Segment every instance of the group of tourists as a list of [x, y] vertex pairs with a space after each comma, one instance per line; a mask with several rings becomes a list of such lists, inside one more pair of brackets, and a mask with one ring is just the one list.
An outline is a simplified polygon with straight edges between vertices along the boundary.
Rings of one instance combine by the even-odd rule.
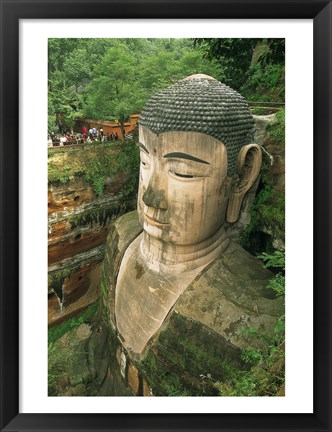
[[102, 127], [98, 128], [93, 127], [88, 130], [85, 126], [82, 129], [82, 133], [72, 133], [68, 132], [63, 134], [59, 134], [51, 133], [49, 136], [49, 144], [53, 146], [62, 146], [80, 144], [95, 142], [103, 142], [118, 141], [119, 137], [117, 132], [113, 133], [113, 132], [105, 134]]
[[94, 127], [92, 127], [88, 130], [86, 126], [83, 126], [82, 131], [82, 136], [87, 142], [90, 138], [91, 141], [102, 141], [100, 142], [107, 141], [116, 141], [119, 139], [118, 134], [117, 132], [114, 133], [112, 132], [105, 135], [102, 126], [98, 128]]

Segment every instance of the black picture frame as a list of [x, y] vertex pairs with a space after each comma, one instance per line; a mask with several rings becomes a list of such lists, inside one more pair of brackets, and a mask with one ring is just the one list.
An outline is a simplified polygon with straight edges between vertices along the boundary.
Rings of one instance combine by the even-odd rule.
[[[332, 6], [330, 1], [308, 0], [275, 1], [255, 0], [208, 0], [204, 2], [193, 0], [166, 1], [102, 0], [82, 2], [78, 0], [59, 1], [53, 0], [36, 1], [30, 0], [0, 0], [1, 28], [1, 143], [0, 150], [1, 176], [0, 203], [1, 285], [0, 311], [1, 323], [1, 388], [0, 398], [1, 410], [0, 431], [214, 431], [331, 431], [331, 303], [331, 173], [331, 80], [331, 61], [332, 53], [331, 38]], [[314, 19], [314, 259], [314, 414], [102, 414], [19, 414], [19, 259], [19, 183], [20, 178], [19, 165], [18, 121], [19, 117], [19, 19], [61, 19], [132, 18], [217, 18], [238, 19], [271, 18]], [[301, 211], [306, 211], [304, 202]]]

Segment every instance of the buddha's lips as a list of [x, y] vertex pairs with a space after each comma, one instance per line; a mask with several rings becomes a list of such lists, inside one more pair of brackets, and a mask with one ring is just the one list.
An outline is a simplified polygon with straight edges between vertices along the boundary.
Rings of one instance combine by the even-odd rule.
[[164, 223], [151, 218], [152, 217], [146, 216], [148, 215], [144, 213], [145, 220], [151, 225], [155, 226], [160, 227], [167, 225], [168, 225], [168, 223]]

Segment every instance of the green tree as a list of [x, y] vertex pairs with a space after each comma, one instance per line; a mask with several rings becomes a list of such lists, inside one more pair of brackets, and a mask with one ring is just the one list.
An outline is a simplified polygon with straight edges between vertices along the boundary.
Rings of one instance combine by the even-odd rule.
[[48, 70], [50, 74], [56, 70], [61, 70], [63, 66], [64, 61], [69, 57], [72, 51], [73, 51], [81, 45], [81, 40], [74, 38], [50, 38], [48, 41]]
[[49, 76], [49, 124], [48, 131], [51, 132], [72, 128], [76, 119], [82, 116], [82, 108], [85, 104], [85, 96], [84, 91], [91, 78], [90, 77], [94, 66], [104, 54], [107, 48], [113, 44], [113, 40], [107, 39], [94, 39], [54, 38], [49, 40], [48, 46], [49, 62], [48, 74]]
[[49, 39], [49, 115], [51, 120], [49, 130], [56, 128], [60, 121], [64, 123], [64, 127], [72, 127], [76, 118], [84, 116], [96, 119], [118, 121], [124, 135], [124, 123], [133, 112], [140, 112], [150, 95], [191, 74], [200, 73], [211, 75], [218, 79], [223, 79], [222, 71], [217, 61], [203, 58], [200, 52], [194, 48], [193, 39], [139, 39], [135, 38], [121, 39], [95, 39]]
[[256, 44], [256, 39], [228, 39], [230, 38], [223, 39], [204, 38], [200, 39], [195, 39], [196, 46], [200, 47], [204, 57], [217, 60], [220, 64], [225, 74], [225, 83], [239, 89], [245, 80], [245, 74], [250, 65]]
[[240, 92], [249, 99], [256, 100], [265, 96], [269, 100], [284, 100], [284, 73], [285, 51], [285, 39], [253, 39], [249, 38], [225, 39], [201, 38], [203, 39], [195, 39], [195, 46], [199, 48], [205, 58], [213, 59], [219, 63], [224, 75], [224, 82]]
[[94, 68], [92, 79], [86, 90], [87, 94], [87, 103], [84, 110], [84, 114], [89, 117], [106, 120], [115, 120], [119, 123], [123, 137], [125, 132], [124, 123], [128, 118], [130, 114], [141, 108], [144, 98], [144, 94], [138, 85], [138, 80], [135, 72], [138, 67], [138, 59], [130, 51], [126, 45], [120, 45], [120, 46], [109, 48], [99, 64]]
[[203, 73], [218, 78], [220, 77], [220, 68], [213, 62], [207, 61], [201, 57], [199, 52], [191, 50], [177, 50], [171, 51], [161, 50], [161, 51], [144, 59], [141, 63], [138, 75], [139, 84], [148, 95], [156, 92], [168, 86], [189, 75], [197, 73]]
[[193, 73], [207, 73], [215, 76], [219, 74], [220, 70], [217, 64], [202, 58], [199, 52], [195, 52], [192, 47], [188, 48], [188, 44], [181, 44], [177, 41], [172, 48], [173, 40], [119, 40], [117, 44], [107, 50], [100, 63], [96, 65], [92, 73], [92, 79], [86, 90], [87, 102], [83, 113], [88, 117], [109, 120], [117, 120], [124, 135], [124, 123], [132, 112], [139, 112], [142, 108], [150, 95], [186, 76]]
[[79, 103], [79, 99], [74, 87], [72, 86], [68, 87], [64, 73], [58, 70], [57, 70], [50, 74], [49, 81], [48, 113], [49, 117], [49, 128], [48, 133], [53, 132], [57, 129], [60, 131], [73, 127], [75, 121], [81, 114], [78, 109]]
[[75, 86], [75, 90], [77, 91], [79, 87], [86, 79], [87, 82], [90, 78], [90, 75], [92, 71], [93, 65], [92, 61], [88, 61], [88, 55], [86, 49], [78, 48], [73, 51], [63, 62], [63, 73], [68, 84]]

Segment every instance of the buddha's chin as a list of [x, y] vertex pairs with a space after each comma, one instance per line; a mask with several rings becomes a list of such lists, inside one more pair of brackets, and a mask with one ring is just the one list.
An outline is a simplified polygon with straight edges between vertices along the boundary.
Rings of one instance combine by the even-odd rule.
[[169, 224], [161, 226], [154, 225], [144, 221], [143, 227], [144, 231], [148, 236], [144, 238], [146, 242], [152, 243], [156, 245], [156, 242], [160, 242], [164, 245], [159, 246], [164, 248], [168, 244], [170, 249], [174, 251], [177, 248], [194, 248], [198, 241], [194, 241], [188, 237], [190, 236], [185, 237], [182, 231], [180, 239], [177, 232], [172, 231], [172, 226]]
[[169, 236], [168, 232], [169, 228], [169, 224], [164, 224], [153, 221], [149, 221], [145, 218], [143, 222], [143, 227], [144, 231], [148, 234], [150, 238], [153, 238], [161, 241], [168, 242], [169, 242]]

